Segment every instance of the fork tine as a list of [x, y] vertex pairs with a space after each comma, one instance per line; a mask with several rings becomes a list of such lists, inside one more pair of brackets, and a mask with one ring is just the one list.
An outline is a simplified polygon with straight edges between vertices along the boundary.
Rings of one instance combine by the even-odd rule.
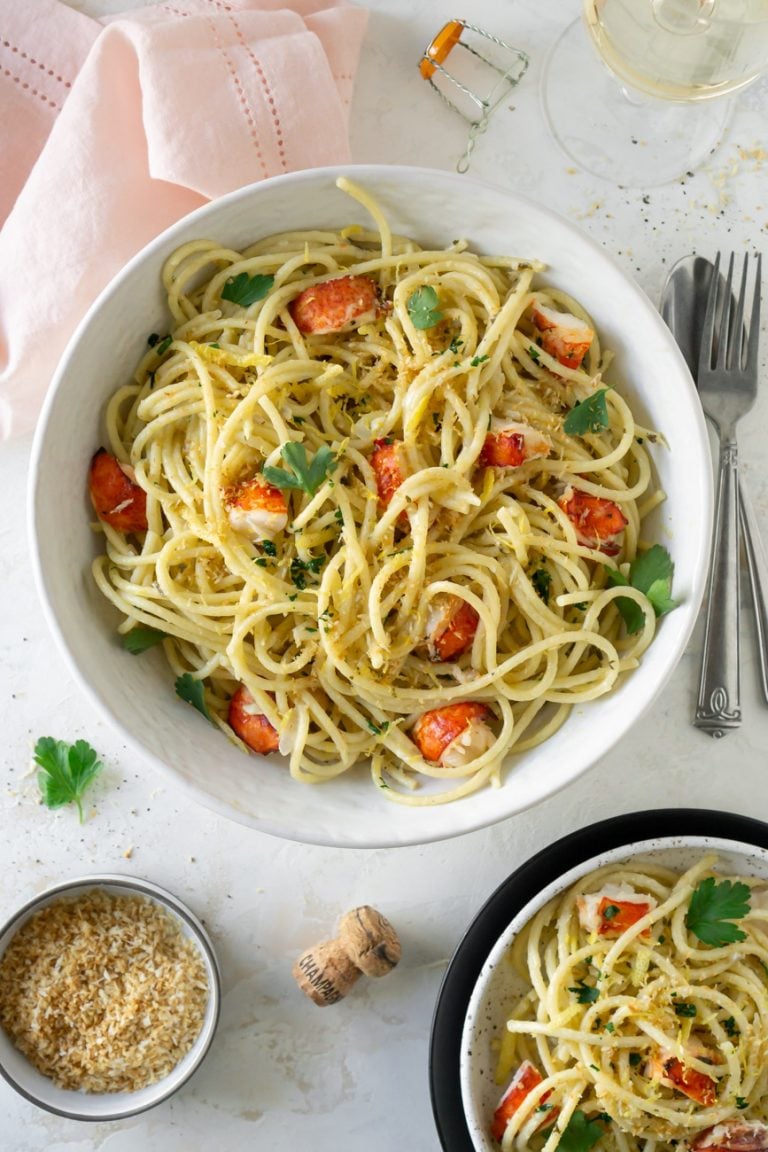
[[732, 370], [741, 370], [744, 362], [744, 317], [747, 281], [749, 256], [746, 252], [744, 256], [740, 288], [735, 317], [730, 330], [731, 346], [729, 350], [728, 365]]
[[711, 370], [714, 342], [714, 327], [719, 280], [720, 254], [718, 251], [714, 261], [708, 293], [705, 314], [702, 328], [698, 364], [698, 374]]
[[757, 253], [756, 281], [755, 285], [749, 329], [746, 358], [746, 367], [756, 367], [758, 355], [759, 329], [761, 298], [761, 286], [762, 280], [761, 271], [762, 253]]
[[[731, 358], [730, 354], [732, 342], [729, 338], [729, 327], [731, 318], [732, 286], [734, 263], [734, 253], [730, 254], [720, 321], [720, 329], [715, 369], [724, 369]], [[735, 330], [738, 339], [738, 329]]]

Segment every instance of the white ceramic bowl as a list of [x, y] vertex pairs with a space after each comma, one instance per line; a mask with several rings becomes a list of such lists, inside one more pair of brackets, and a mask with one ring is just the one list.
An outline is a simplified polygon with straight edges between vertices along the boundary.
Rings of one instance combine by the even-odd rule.
[[220, 1012], [221, 993], [218, 963], [210, 940], [203, 926], [190, 910], [173, 895], [149, 881], [118, 875], [105, 874], [84, 877], [57, 884], [30, 900], [11, 917], [0, 930], [0, 957], [4, 953], [14, 936], [33, 915], [56, 900], [77, 897], [97, 888], [116, 895], [139, 895], [156, 902], [174, 917], [184, 935], [195, 943], [203, 960], [208, 979], [209, 997], [202, 1028], [193, 1046], [169, 1074], [155, 1083], [134, 1092], [87, 1093], [61, 1088], [39, 1072], [12, 1043], [4, 1030], [0, 1028], [0, 1075], [27, 1100], [52, 1113], [76, 1120], [103, 1121], [122, 1119], [146, 1111], [170, 1097], [193, 1075], [207, 1054], [214, 1036]]
[[[682, 872], [710, 851], [719, 854], [719, 867], [723, 872], [768, 879], [768, 849], [741, 840], [708, 835], [683, 834], [678, 836], [660, 836], [607, 849], [582, 860], [545, 885], [519, 909], [497, 940], [481, 969], [469, 1001], [460, 1046], [459, 1073], [465, 1122], [472, 1147], [477, 1152], [498, 1152], [498, 1145], [490, 1137], [490, 1124], [502, 1090], [494, 1079], [496, 1058], [492, 1043], [503, 1031], [510, 1005], [519, 990], [519, 980], [506, 957], [517, 934], [547, 902], [567, 889], [579, 879], [601, 866], [641, 857], [650, 857]], [[737, 817], [725, 817], [733, 822]]]
[[283, 770], [253, 762], [174, 696], [169, 672], [158, 651], [137, 659], [123, 652], [113, 631], [117, 617], [90, 580], [89, 565], [98, 543], [91, 530], [85, 480], [90, 457], [102, 441], [102, 415], [108, 396], [132, 374], [147, 333], [168, 328], [159, 275], [164, 260], [180, 243], [206, 236], [235, 247], [285, 229], [338, 226], [365, 219], [364, 210], [334, 186], [339, 169], [305, 171], [244, 188], [193, 213], [155, 240], [129, 263], [97, 301], [79, 327], [57, 371], [39, 424], [33, 452], [30, 517], [36, 578], [47, 618], [67, 657], [72, 672], [95, 707], [115, 724], [128, 744], [204, 804], [257, 829], [300, 841], [359, 847], [389, 846], [432, 841], [480, 828], [529, 807], [573, 780], [619, 741], [661, 691], [690, 638], [703, 592], [711, 518], [711, 466], [706, 430], [693, 383], [674, 341], [650, 301], [604, 250], [569, 223], [527, 199], [452, 173], [396, 167], [361, 166], [342, 170], [375, 194], [393, 228], [426, 244], [443, 246], [459, 235], [480, 251], [540, 258], [548, 264], [547, 281], [573, 294], [593, 314], [604, 345], [616, 351], [616, 378], [623, 378], [636, 413], [665, 436], [669, 448], [654, 452], [659, 480], [669, 497], [658, 516], [657, 539], [667, 545], [675, 562], [674, 594], [681, 606], [664, 618], [641, 666], [613, 694], [575, 711], [563, 728], [543, 745], [513, 762], [501, 790], [487, 789], [453, 804], [412, 810], [386, 801], [364, 769], [324, 785], [309, 787], [293, 782]]

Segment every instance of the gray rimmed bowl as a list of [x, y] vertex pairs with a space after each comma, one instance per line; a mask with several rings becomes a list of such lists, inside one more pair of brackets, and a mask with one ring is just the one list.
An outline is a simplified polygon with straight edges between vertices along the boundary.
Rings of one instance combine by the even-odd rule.
[[203, 926], [187, 906], [169, 892], [147, 880], [110, 873], [82, 877], [56, 884], [28, 901], [7, 920], [0, 931], [0, 958], [23, 925], [37, 912], [58, 900], [80, 896], [96, 889], [115, 895], [134, 895], [148, 898], [166, 910], [178, 923], [183, 934], [195, 944], [203, 961], [208, 979], [209, 997], [201, 1030], [192, 1047], [167, 1076], [152, 1084], [132, 1092], [87, 1093], [58, 1087], [51, 1079], [39, 1072], [13, 1043], [4, 1030], [0, 1028], [0, 1075], [18, 1092], [30, 1102], [54, 1114], [83, 1121], [107, 1121], [123, 1119], [140, 1113], [161, 1103], [181, 1088], [199, 1067], [210, 1048], [219, 1018], [221, 998], [220, 970], [212, 944]]

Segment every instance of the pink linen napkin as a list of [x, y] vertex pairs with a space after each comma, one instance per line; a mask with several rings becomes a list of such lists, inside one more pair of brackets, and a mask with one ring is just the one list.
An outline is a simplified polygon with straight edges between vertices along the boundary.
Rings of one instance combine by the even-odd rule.
[[0, 10], [0, 105], [4, 138], [0, 162], [0, 438], [28, 432], [34, 423], [58, 360], [75, 326], [97, 294], [136, 251], [171, 223], [207, 201], [253, 181], [298, 169], [348, 161], [348, 109], [367, 13], [343, 0], [185, 0], [144, 8], [99, 23], [56, 0], [24, 0]]

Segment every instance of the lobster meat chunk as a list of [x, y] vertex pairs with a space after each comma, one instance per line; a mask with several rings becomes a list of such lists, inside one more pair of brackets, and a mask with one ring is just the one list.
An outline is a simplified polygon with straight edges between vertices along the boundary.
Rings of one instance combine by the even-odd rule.
[[128, 533], [147, 531], [146, 492], [136, 483], [132, 468], [120, 463], [115, 456], [100, 448], [91, 459], [88, 476], [89, 493], [97, 516], [117, 531]]
[[535, 429], [523, 423], [507, 423], [487, 433], [479, 459], [479, 465], [500, 468], [516, 468], [528, 460], [548, 457], [552, 448], [551, 441]]
[[[593, 932], [600, 936], [618, 936], [638, 921], [658, 904], [653, 896], [635, 893], [631, 888], [609, 885], [602, 891], [581, 896], [576, 900], [580, 923], [588, 932]], [[650, 935], [650, 929], [646, 929], [641, 935]]]
[[267, 754], [278, 750], [279, 742], [278, 732], [267, 718], [259, 712], [253, 698], [247, 688], [241, 684], [230, 700], [228, 712], [228, 723], [235, 733], [253, 752]]
[[[510, 1121], [532, 1091], [542, 1083], [543, 1078], [536, 1067], [528, 1060], [524, 1060], [517, 1069], [504, 1092], [494, 1113], [491, 1132], [494, 1139], [500, 1143]], [[539, 1128], [552, 1124], [558, 1113], [558, 1109], [553, 1108], [545, 1111]], [[548, 1092], [541, 1096], [540, 1104], [544, 1103], [552, 1093]]]
[[557, 502], [574, 526], [578, 543], [586, 547], [597, 549], [607, 555], [614, 556], [621, 550], [620, 538], [628, 521], [618, 504], [605, 498], [598, 497], [570, 485]]
[[560, 312], [538, 303], [533, 306], [531, 315], [534, 323], [541, 334], [541, 347], [563, 365], [570, 368], [579, 368], [594, 338], [594, 332], [584, 320], [569, 313]]
[[474, 607], [460, 597], [452, 594], [443, 594], [435, 597], [431, 603], [427, 621], [427, 646], [429, 657], [434, 662], [448, 661], [459, 656], [472, 644], [477, 628], [479, 617]]
[[376, 283], [365, 275], [350, 275], [327, 280], [305, 289], [289, 304], [289, 311], [300, 332], [306, 335], [327, 335], [354, 330], [362, 324], [375, 320], [381, 311]]
[[768, 1125], [758, 1120], [748, 1121], [729, 1121], [717, 1124], [696, 1136], [690, 1146], [696, 1152], [759, 1152], [768, 1152]]
[[462, 701], [428, 711], [420, 716], [412, 730], [412, 737], [424, 759], [439, 764], [444, 767], [462, 767], [471, 762], [492, 746], [495, 736], [486, 721], [492, 714], [488, 706], [480, 702]]
[[[403, 442], [386, 438], [374, 440], [374, 450], [371, 455], [370, 462], [374, 472], [380, 504], [385, 508], [389, 505], [395, 493], [407, 476], [407, 468], [404, 457]], [[398, 522], [405, 523], [409, 519], [404, 509], [398, 517]]]
[[254, 540], [269, 539], [271, 542], [280, 531], [284, 530], [288, 522], [288, 504], [283, 491], [270, 484], [262, 476], [255, 476], [228, 489], [224, 495], [229, 522], [234, 530], [249, 536]]

